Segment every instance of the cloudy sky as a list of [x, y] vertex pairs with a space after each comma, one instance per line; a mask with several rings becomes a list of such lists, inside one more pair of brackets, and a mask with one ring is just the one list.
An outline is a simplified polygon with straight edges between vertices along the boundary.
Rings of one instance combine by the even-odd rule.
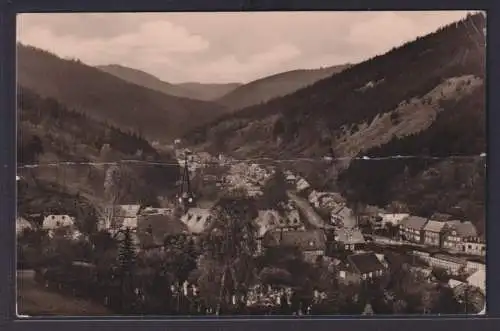
[[440, 27], [460, 19], [468, 13], [463, 11], [430, 11], [426, 12], [285, 12], [235, 13], [116, 13], [96, 14], [70, 13], [48, 14], [23, 14], [18, 17], [18, 41], [51, 51], [62, 57], [78, 58], [89, 65], [118, 64], [144, 70], [168, 82], [246, 82], [272, 74], [298, 68], [314, 68], [346, 63], [355, 63], [385, 52], [407, 41], [434, 31]]

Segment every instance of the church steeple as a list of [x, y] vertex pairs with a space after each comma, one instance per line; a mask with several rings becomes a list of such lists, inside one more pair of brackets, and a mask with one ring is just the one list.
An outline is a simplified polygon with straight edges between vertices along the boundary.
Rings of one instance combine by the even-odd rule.
[[189, 172], [189, 167], [187, 153], [185, 156], [183, 173], [182, 175], [180, 188], [180, 192], [178, 196], [178, 201], [181, 207], [185, 210], [195, 205], [195, 196], [191, 189], [191, 186]]

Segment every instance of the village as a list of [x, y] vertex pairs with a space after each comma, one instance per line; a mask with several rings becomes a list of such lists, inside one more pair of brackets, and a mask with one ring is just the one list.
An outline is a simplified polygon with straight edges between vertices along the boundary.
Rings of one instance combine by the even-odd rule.
[[[256, 258], [264, 256], [272, 249], [289, 248], [298, 251], [307, 265], [320, 266], [338, 286], [377, 286], [381, 288], [385, 302], [397, 301], [389, 288], [397, 274], [404, 270], [425, 286], [438, 286], [448, 288], [462, 308], [456, 313], [485, 313], [485, 262], [486, 242], [470, 220], [459, 220], [437, 212], [430, 218], [369, 206], [354, 211], [339, 192], [322, 192], [315, 189], [301, 176], [286, 169], [283, 174], [286, 183], [286, 200], [273, 207], [261, 208], [253, 221], [256, 231]], [[207, 199], [193, 189], [193, 181], [198, 177], [203, 186], [226, 192], [238, 191], [253, 199], [263, 196], [263, 187], [275, 174], [275, 167], [245, 160], [239, 161], [222, 155], [212, 156], [207, 153], [195, 153], [179, 148], [176, 155], [183, 172], [176, 201], [165, 201], [164, 206], [124, 205], [110, 205], [99, 221], [99, 231], [106, 231], [115, 236], [126, 231], [131, 233], [136, 254], [169, 253], [165, 246], [165, 238], [180, 235], [195, 239], [210, 231], [216, 214], [217, 199]], [[322, 302], [328, 302], [330, 293], [319, 286], [309, 288], [309, 299], [294, 306], [292, 302], [296, 287], [286, 285], [287, 279], [294, 276], [280, 268], [266, 267], [260, 272], [260, 282], [249, 284], [245, 295], [233, 292], [229, 301], [234, 307], [261, 307], [257, 310], [269, 314], [285, 304], [294, 308], [286, 311], [298, 315], [317, 314]], [[64, 227], [72, 240], [82, 240], [82, 235], [76, 228], [75, 215], [44, 215], [42, 228], [52, 238]], [[171, 283], [172, 298], [201, 296], [201, 286], [186, 278], [182, 283]], [[15, 226], [19, 236], [34, 225], [19, 217]], [[374, 314], [373, 302], [364, 300], [356, 313]], [[205, 305], [203, 309], [198, 305], [195, 310], [204, 314], [218, 314], [220, 309], [215, 305]], [[203, 170], [214, 165], [229, 169], [222, 175], [214, 175]], [[137, 297], [145, 294], [136, 287]], [[197, 265], [203, 264], [202, 259], [198, 258]], [[107, 295], [104, 301], [109, 302], [111, 297]], [[263, 277], [272, 281], [262, 281]]]

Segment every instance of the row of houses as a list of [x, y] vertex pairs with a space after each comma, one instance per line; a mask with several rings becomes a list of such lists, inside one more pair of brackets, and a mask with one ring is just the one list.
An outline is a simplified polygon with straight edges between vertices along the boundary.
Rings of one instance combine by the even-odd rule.
[[486, 252], [486, 244], [478, 235], [476, 228], [471, 222], [463, 222], [456, 220], [452, 220], [444, 221], [431, 219], [415, 216], [409, 216], [400, 220], [399, 225], [401, 238], [408, 241], [432, 247], [440, 248], [472, 255], [477, 255], [484, 256]]

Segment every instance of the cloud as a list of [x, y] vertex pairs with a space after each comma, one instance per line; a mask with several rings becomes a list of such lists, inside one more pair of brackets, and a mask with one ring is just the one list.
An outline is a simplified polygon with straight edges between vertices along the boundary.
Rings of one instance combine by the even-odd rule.
[[223, 82], [232, 81], [245, 82], [265, 76], [293, 69], [317, 67], [359, 62], [385, 52], [406, 42], [434, 31], [440, 27], [463, 18], [468, 11], [366, 12], [244, 12], [222, 13], [109, 13], [21, 14], [19, 21], [19, 38], [22, 42], [46, 49], [64, 57], [78, 58], [89, 64], [119, 64], [144, 70], [170, 82], [194, 81], [209, 82]]
[[18, 33], [18, 41], [51, 51], [63, 57], [78, 58], [87, 63], [93, 65], [116, 63], [135, 66], [144, 63], [160, 65], [170, 63], [171, 55], [203, 52], [209, 48], [209, 42], [200, 36], [191, 34], [185, 27], [179, 26], [165, 20], [145, 22], [137, 31], [108, 38], [91, 37], [87, 38], [79, 38], [68, 34], [64, 35], [58, 35], [47, 27], [41, 26], [26, 27], [21, 23]]
[[204, 77], [209, 76], [221, 81], [238, 81], [243, 77], [264, 75], [273, 70], [278, 65], [283, 66], [299, 56], [301, 52], [296, 46], [289, 44], [279, 44], [265, 51], [251, 55], [244, 59], [239, 58], [233, 54], [227, 55], [205, 65], [194, 67], [192, 71], [193, 76], [197, 76], [201, 81]]

